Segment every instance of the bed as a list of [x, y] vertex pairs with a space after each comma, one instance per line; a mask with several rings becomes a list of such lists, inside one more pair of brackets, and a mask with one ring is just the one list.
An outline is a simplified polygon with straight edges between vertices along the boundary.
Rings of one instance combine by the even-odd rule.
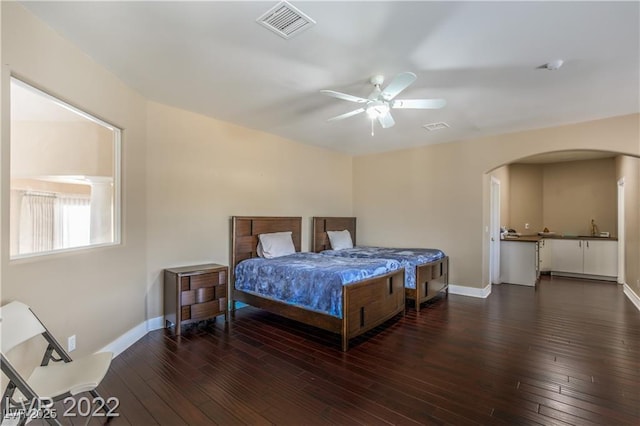
[[[353, 279], [353, 266], [346, 262], [327, 261], [325, 256], [314, 253], [301, 253], [301, 217], [258, 217], [232, 216], [230, 290], [232, 309], [237, 301], [313, 326], [341, 335], [342, 351], [348, 351], [349, 340], [366, 332], [399, 314], [404, 314], [405, 305], [404, 280], [404, 270], [399, 263], [394, 264], [384, 263], [392, 270], [381, 273], [379, 269], [374, 276], [368, 276], [339, 286], [337, 290], [334, 283], [331, 290], [337, 299], [330, 305], [334, 308], [323, 312], [320, 306], [307, 307], [302, 304], [282, 299], [276, 294], [260, 294], [260, 287], [267, 288], [278, 284], [271, 281], [263, 286], [262, 281], [267, 282], [269, 277], [260, 275], [265, 269], [276, 269], [287, 263], [294, 264], [301, 262], [303, 258], [317, 258], [320, 265], [345, 265], [350, 272], [342, 273]], [[278, 262], [269, 262], [277, 259], [263, 259], [257, 257], [259, 235], [291, 231], [296, 253], [278, 258]], [[306, 267], [311, 272], [306, 281], [313, 283], [319, 273], [326, 272], [323, 267]], [[279, 273], [280, 280], [288, 286], [289, 274]], [[247, 277], [251, 277], [251, 284], [244, 283]]]
[[[421, 304], [432, 299], [442, 292], [448, 295], [448, 257], [441, 250], [433, 249], [411, 249], [356, 246], [356, 217], [313, 217], [312, 247], [314, 252], [335, 256], [340, 256], [354, 258], [363, 257], [370, 258], [378, 256], [387, 257], [401, 261], [405, 267], [405, 298], [414, 302], [416, 310], [419, 311]], [[354, 248], [350, 249], [332, 250], [327, 231], [342, 231], [347, 229], [351, 235]]]

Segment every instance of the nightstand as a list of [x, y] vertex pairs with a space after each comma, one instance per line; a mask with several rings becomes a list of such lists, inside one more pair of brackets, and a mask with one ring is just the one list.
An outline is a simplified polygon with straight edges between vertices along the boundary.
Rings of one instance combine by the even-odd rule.
[[164, 274], [164, 312], [165, 324], [168, 328], [174, 324], [176, 336], [181, 334], [181, 325], [213, 318], [223, 314], [228, 322], [228, 301], [227, 294], [228, 266], [216, 264], [205, 264], [165, 269]]

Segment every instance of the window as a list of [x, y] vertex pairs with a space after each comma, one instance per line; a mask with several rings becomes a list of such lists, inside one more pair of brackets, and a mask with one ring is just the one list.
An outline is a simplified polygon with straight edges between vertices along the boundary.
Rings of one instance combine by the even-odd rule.
[[12, 77], [10, 85], [11, 108], [10, 211], [10, 252], [12, 258], [40, 255], [63, 250], [83, 248], [100, 245], [119, 243], [119, 175], [121, 130], [17, 79]]

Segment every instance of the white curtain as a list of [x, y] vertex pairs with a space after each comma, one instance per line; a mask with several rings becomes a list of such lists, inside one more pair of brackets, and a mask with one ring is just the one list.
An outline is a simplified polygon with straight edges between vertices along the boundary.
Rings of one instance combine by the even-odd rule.
[[85, 196], [65, 195], [57, 195], [53, 193], [41, 193], [25, 192], [22, 196], [20, 211], [19, 242], [19, 254], [25, 254], [49, 251], [56, 249], [84, 246], [90, 244], [90, 198]]
[[21, 202], [20, 217], [19, 246], [19, 254], [25, 254], [53, 250], [55, 239], [55, 212], [56, 198], [54, 194], [40, 193], [30, 193], [28, 192], [23, 194]]
[[90, 244], [90, 199], [87, 197], [68, 195], [61, 195], [58, 199], [59, 222], [57, 227], [59, 231], [58, 243], [60, 248], [64, 248], [84, 246]]

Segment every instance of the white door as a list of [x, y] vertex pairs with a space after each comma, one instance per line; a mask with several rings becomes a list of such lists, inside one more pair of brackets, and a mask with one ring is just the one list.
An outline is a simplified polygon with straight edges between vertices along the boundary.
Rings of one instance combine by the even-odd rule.
[[500, 181], [492, 176], [491, 179], [491, 186], [490, 195], [491, 199], [490, 206], [490, 228], [489, 232], [490, 242], [490, 282], [493, 284], [501, 284], [500, 267]]

